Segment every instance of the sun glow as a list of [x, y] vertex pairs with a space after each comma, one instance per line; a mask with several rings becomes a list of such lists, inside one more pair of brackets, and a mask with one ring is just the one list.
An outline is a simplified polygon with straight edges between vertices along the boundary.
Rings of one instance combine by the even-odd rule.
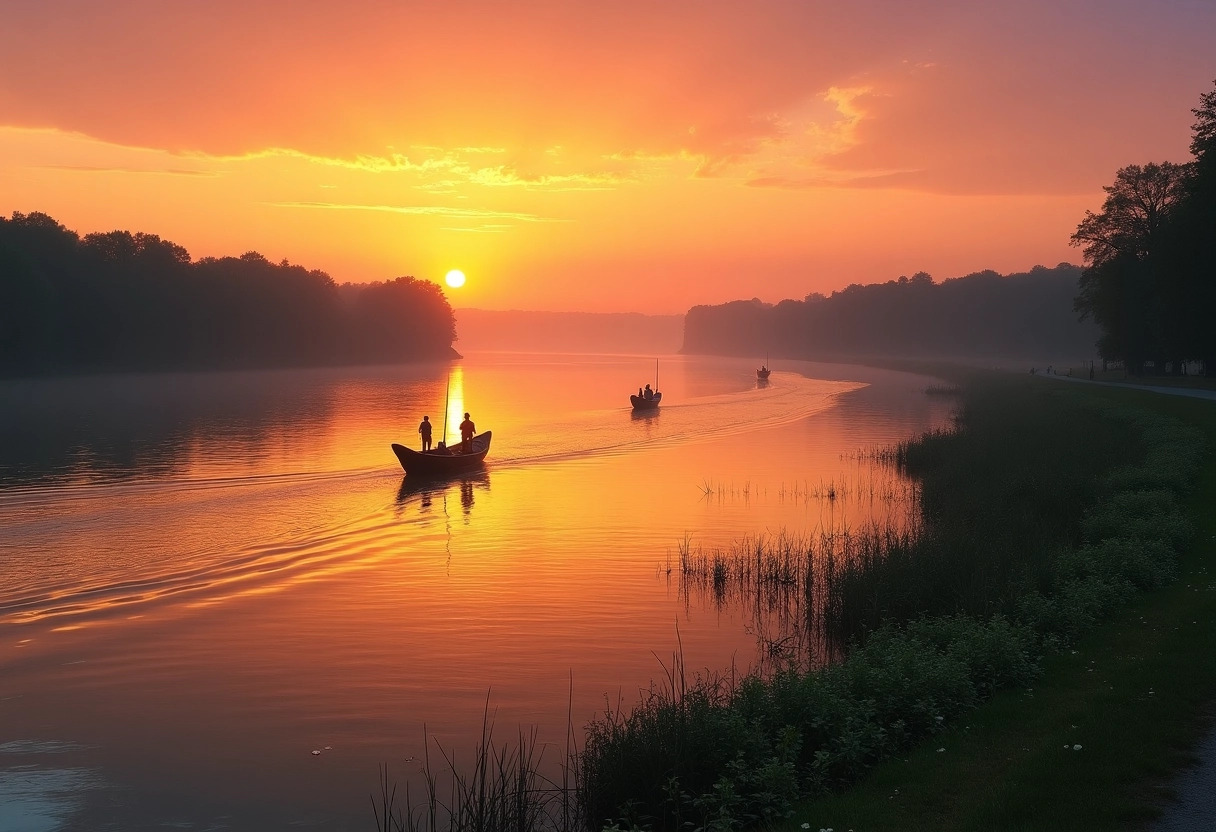
[[446, 274], [445, 279], [446, 284], [452, 288], [460, 288], [466, 283], [466, 275], [461, 270], [451, 270]]

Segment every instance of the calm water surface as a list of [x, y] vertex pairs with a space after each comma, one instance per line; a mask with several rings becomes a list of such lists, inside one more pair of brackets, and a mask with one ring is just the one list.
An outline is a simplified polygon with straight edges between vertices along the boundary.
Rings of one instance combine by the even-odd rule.
[[[541, 740], [564, 741], [570, 699], [574, 724], [583, 725], [606, 700], [632, 702], [680, 644], [688, 668], [748, 667], [758, 656], [756, 624], [746, 611], [682, 592], [665, 567], [681, 545], [723, 549], [759, 535], [803, 534], [860, 525], [896, 510], [901, 484], [857, 454], [946, 423], [950, 403], [923, 394], [926, 378], [861, 368], [779, 362], [768, 386], [757, 388], [752, 361], [673, 357], [661, 361], [662, 409], [640, 418], [628, 410], [627, 395], [654, 378], [654, 363], [641, 357], [484, 354], [454, 364], [357, 369], [139, 376], [0, 383], [0, 829], [372, 829], [369, 796], [384, 761], [404, 780], [417, 771], [426, 732], [459, 756], [473, 746], [487, 701], [504, 738], [521, 725], [539, 725]], [[422, 414], [442, 425], [446, 388], [450, 430], [465, 410], [495, 438], [486, 472], [456, 482], [415, 484], [404, 477], [388, 447], [393, 440], [415, 445]]]

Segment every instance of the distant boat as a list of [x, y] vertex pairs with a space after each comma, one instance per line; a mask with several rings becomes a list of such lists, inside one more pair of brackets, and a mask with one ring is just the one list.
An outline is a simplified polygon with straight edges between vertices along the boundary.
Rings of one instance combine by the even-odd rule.
[[768, 380], [771, 370], [768, 366], [769, 363], [767, 353], [766, 355], [766, 361], [761, 367], [756, 370], [757, 380]]
[[487, 431], [474, 437], [470, 442], [471, 448], [469, 452], [462, 452], [462, 443], [458, 442], [442, 451], [435, 448], [425, 452], [414, 450], [393, 442], [391, 447], [407, 474], [413, 476], [443, 476], [457, 474], [477, 469], [482, 466], [490, 448], [492, 431]]
[[662, 395], [658, 390], [658, 359], [656, 359], [656, 368], [654, 389], [651, 397], [648, 398], [643, 395], [630, 395], [631, 405], [635, 411], [642, 410], [652, 410], [657, 409], [661, 401]]

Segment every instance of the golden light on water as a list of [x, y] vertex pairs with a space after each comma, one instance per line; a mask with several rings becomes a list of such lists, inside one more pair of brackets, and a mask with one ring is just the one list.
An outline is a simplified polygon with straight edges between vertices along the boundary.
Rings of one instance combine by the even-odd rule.
[[446, 274], [445, 279], [446, 284], [452, 288], [460, 288], [466, 283], [466, 275], [461, 270], [451, 270]]
[[459, 426], [463, 418], [463, 414], [465, 409], [463, 367], [454, 365], [448, 382], [446, 420], [444, 426], [444, 440], [448, 441], [448, 436], [453, 435], [459, 438]]

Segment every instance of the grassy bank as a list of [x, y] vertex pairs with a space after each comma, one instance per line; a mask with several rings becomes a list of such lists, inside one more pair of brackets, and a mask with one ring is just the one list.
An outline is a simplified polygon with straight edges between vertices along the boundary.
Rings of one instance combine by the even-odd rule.
[[[1216, 460], [1207, 455], [1195, 486], [1182, 505], [1197, 531], [1179, 555], [1177, 580], [1167, 587], [1136, 598], [1068, 647], [1047, 655], [1041, 676], [1026, 686], [1003, 691], [926, 744], [881, 764], [853, 789], [797, 804], [788, 828], [880, 830], [1127, 829], [1149, 821], [1168, 796], [1169, 775], [1187, 761], [1187, 751], [1209, 724], [1216, 692], [1216, 662], [1212, 661], [1211, 646], [1216, 643], [1216, 512]], [[1212, 403], [1095, 386], [1083, 394], [1112, 407], [1132, 406], [1172, 418], [1203, 434], [1209, 448], [1216, 448], [1216, 411]]]

